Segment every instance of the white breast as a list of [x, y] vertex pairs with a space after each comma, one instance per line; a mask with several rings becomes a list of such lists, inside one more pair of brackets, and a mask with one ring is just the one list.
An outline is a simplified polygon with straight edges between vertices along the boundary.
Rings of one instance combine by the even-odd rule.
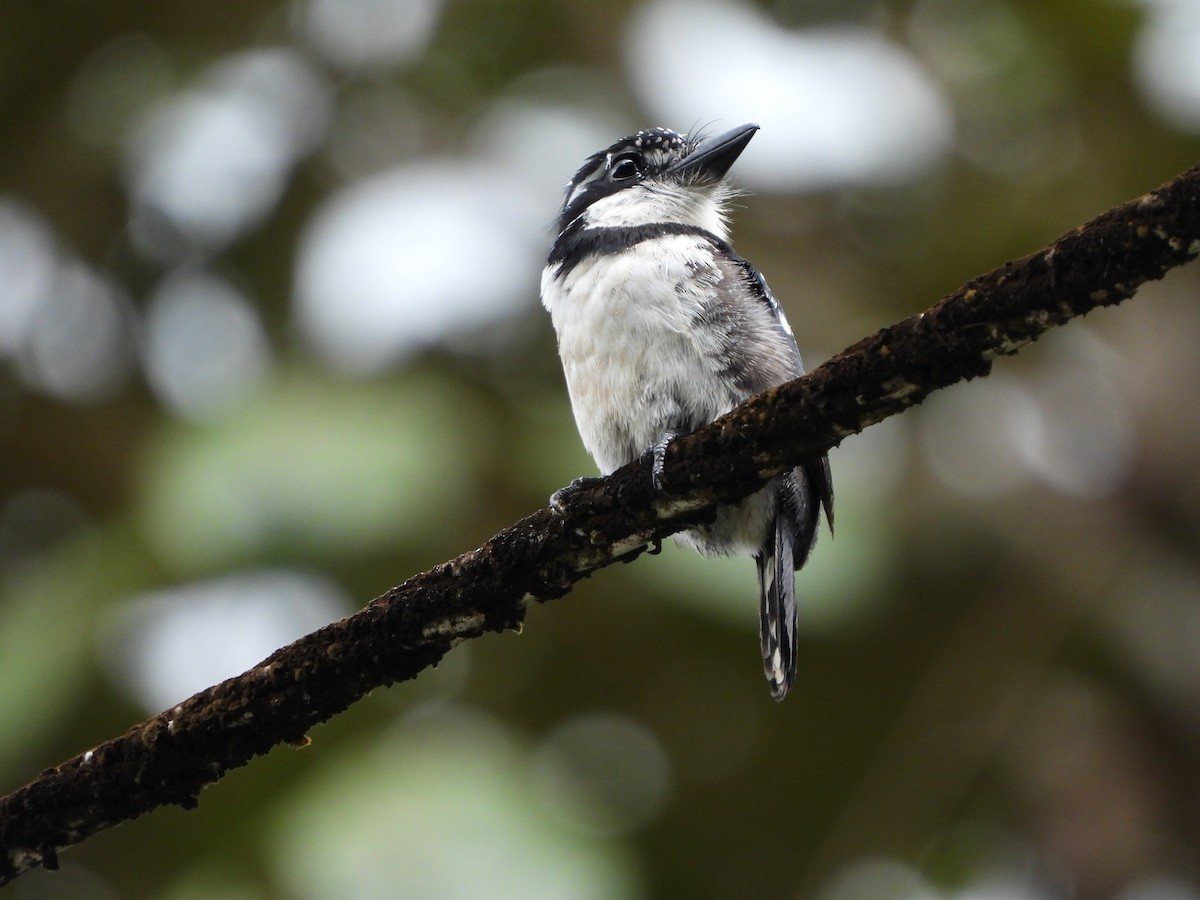
[[608, 473], [637, 457], [659, 439], [665, 429], [689, 430], [727, 411], [740, 400], [726, 380], [718, 377], [718, 336], [696, 326], [697, 319], [714, 298], [722, 273], [712, 262], [711, 245], [692, 235], [672, 235], [643, 242], [617, 254], [586, 258], [560, 279], [556, 266], [548, 266], [542, 278], [542, 298], [556, 330], [569, 393], [582, 440], [602, 472]]

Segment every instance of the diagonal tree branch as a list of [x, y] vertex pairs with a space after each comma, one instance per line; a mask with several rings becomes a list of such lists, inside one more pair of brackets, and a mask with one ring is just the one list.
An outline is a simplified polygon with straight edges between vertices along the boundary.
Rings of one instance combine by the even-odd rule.
[[1010, 354], [1052, 328], [1099, 307], [1121, 303], [1141, 286], [1200, 254], [1200, 172], [1198, 165], [1150, 194], [1114, 208], [1039, 251], [975, 279], [928, 310], [863, 339], [808, 375], [750, 400], [716, 422], [671, 444], [667, 455], [664, 493], [654, 493], [643, 460], [570, 495], [563, 516], [543, 509], [497, 534], [481, 547], [409, 580], [372, 601], [365, 609], [282, 648], [256, 667], [209, 689], [44, 773], [0, 801], [0, 885], [35, 866], [57, 867], [57, 852], [111, 826], [168, 803], [194, 808], [200, 789], [280, 743], [303, 744], [308, 731], [378, 687], [413, 678], [461, 641], [489, 632], [520, 628], [529, 602], [558, 598], [598, 568], [635, 557], [650, 543], [710, 516], [715, 503], [739, 500], [774, 475], [840, 443], [842, 439], [918, 403], [936, 389], [988, 373], [995, 357]]

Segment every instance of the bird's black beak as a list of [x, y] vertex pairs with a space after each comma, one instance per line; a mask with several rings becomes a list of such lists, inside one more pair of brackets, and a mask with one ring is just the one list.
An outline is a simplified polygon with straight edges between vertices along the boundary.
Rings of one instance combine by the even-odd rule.
[[704, 138], [691, 153], [668, 170], [668, 174], [696, 177], [705, 180], [717, 181], [725, 175], [760, 127], [756, 124], [749, 123], [714, 136]]

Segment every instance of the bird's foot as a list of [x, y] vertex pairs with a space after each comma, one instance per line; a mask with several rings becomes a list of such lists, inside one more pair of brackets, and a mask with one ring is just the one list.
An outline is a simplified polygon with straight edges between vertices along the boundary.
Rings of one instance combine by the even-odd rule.
[[679, 432], [671, 431], [664, 431], [657, 442], [651, 447], [652, 457], [651, 480], [656, 491], [664, 492], [663, 480], [666, 451], [672, 441], [679, 436]]
[[655, 539], [646, 545], [640, 546], [616, 558], [616, 562], [629, 563], [636, 559], [643, 554], [652, 555], [657, 555], [661, 553], [662, 549], [662, 539]]
[[574, 479], [570, 484], [554, 492], [549, 499], [549, 507], [560, 516], [565, 514], [565, 505], [570, 496], [585, 488], [590, 487], [603, 480], [601, 477], [586, 476]]

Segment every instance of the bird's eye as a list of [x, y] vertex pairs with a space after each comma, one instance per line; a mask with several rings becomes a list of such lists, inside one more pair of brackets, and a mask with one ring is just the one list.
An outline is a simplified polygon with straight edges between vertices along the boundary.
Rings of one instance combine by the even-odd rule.
[[610, 177], [614, 180], [626, 180], [642, 175], [642, 166], [640, 161], [634, 154], [625, 154], [614, 159], [610, 168]]

